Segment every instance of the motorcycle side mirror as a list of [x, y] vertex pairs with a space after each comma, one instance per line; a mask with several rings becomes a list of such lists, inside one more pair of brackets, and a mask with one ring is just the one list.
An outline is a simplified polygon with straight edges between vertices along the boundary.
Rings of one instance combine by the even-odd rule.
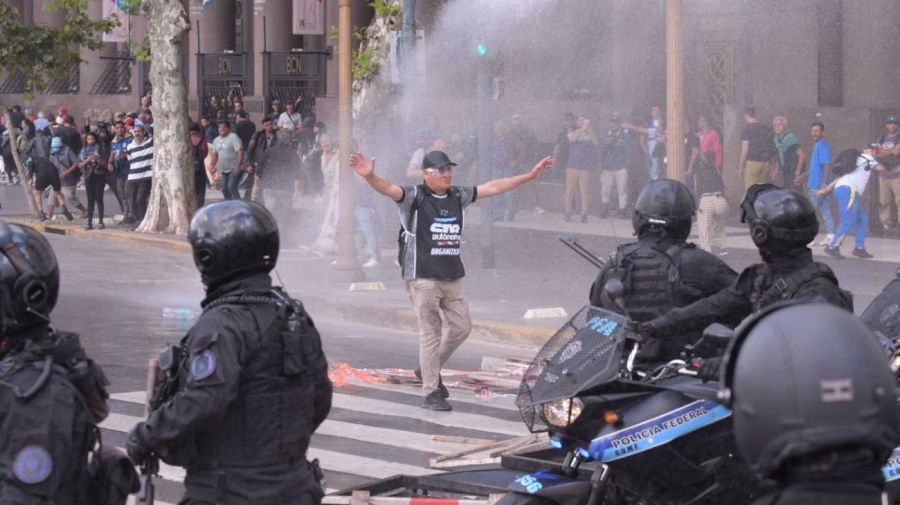
[[727, 344], [734, 336], [734, 331], [723, 324], [717, 323], [713, 323], [705, 328], [701, 336], [706, 340], [718, 344]]

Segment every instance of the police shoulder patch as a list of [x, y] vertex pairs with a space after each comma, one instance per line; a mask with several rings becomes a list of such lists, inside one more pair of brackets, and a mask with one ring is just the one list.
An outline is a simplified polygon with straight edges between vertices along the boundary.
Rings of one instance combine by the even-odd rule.
[[47, 450], [40, 446], [34, 445], [30, 445], [20, 450], [15, 459], [13, 469], [15, 476], [22, 482], [26, 484], [37, 484], [46, 480], [50, 475], [53, 469], [53, 461]]
[[190, 363], [190, 368], [191, 378], [196, 381], [202, 380], [208, 377], [214, 373], [217, 365], [215, 354], [209, 350], [205, 350], [191, 358]]

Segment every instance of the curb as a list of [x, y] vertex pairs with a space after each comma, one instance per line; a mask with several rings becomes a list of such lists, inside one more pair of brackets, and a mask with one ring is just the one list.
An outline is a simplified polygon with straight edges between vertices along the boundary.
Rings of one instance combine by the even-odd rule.
[[8, 217], [4, 220], [10, 223], [28, 226], [42, 233], [84, 237], [93, 237], [129, 243], [143, 243], [171, 248], [179, 250], [191, 250], [190, 244], [186, 240], [172, 237], [149, 235], [112, 229], [102, 230], [86, 230], [78, 225], [54, 224], [35, 222], [28, 218], [18, 217]]
[[[303, 295], [302, 302], [315, 314], [321, 314], [346, 320], [362, 322], [405, 331], [419, 332], [417, 317], [412, 309], [388, 308], [375, 307], [344, 302], [339, 302], [315, 296]], [[483, 341], [499, 343], [507, 343], [514, 342], [533, 345], [544, 345], [557, 330], [550, 328], [521, 325], [496, 321], [473, 319], [470, 337]]]
[[[316, 314], [322, 314], [345, 320], [354, 320], [389, 328], [407, 331], [418, 332], [418, 320], [412, 309], [404, 308], [384, 308], [327, 299], [322, 297], [305, 295], [302, 301]], [[31, 227], [42, 233], [95, 238], [130, 243], [142, 243], [165, 247], [176, 250], [190, 251], [191, 247], [187, 239], [181, 239], [115, 230], [86, 230], [76, 225], [56, 224], [33, 222], [29, 217], [3, 217], [8, 222]], [[487, 320], [473, 320], [470, 337], [487, 342], [506, 343], [515, 342], [534, 345], [543, 345], [556, 331], [550, 328], [523, 325]]]

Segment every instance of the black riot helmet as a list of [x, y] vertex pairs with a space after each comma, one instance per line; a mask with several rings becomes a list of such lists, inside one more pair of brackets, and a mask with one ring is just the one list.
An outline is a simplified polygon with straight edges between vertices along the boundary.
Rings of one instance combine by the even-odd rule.
[[722, 397], [732, 408], [737, 446], [742, 456], [760, 477], [777, 479], [790, 469], [791, 463], [835, 451], [864, 449], [870, 451], [879, 465], [883, 463], [900, 440], [900, 412], [896, 400], [895, 381], [886, 355], [878, 340], [853, 314], [831, 305], [788, 302], [771, 306], [742, 323], [728, 349], [722, 367]]
[[659, 179], [646, 184], [635, 201], [632, 221], [635, 234], [639, 236], [653, 229], [665, 230], [670, 235], [677, 239], [684, 240], [689, 236], [691, 228], [692, 218], [695, 212], [695, 204], [694, 199], [687, 188], [680, 182], [668, 179]]
[[751, 238], [761, 252], [775, 253], [804, 248], [813, 240], [818, 232], [819, 226], [814, 207], [807, 197], [795, 191], [785, 189], [769, 184], [760, 184], [749, 187], [741, 204], [743, 222], [749, 223]]
[[279, 253], [279, 233], [275, 219], [265, 207], [256, 203], [239, 200], [227, 200], [208, 205], [198, 210], [192, 220], [188, 237], [192, 247], [194, 261], [208, 290], [228, 281], [254, 273], [267, 273], [274, 268]]
[[8, 339], [20, 329], [48, 322], [48, 316], [56, 304], [59, 288], [59, 270], [55, 255], [49, 243], [40, 233], [28, 227], [9, 224], [0, 219], [0, 339], [5, 341], [3, 347], [8, 349]]

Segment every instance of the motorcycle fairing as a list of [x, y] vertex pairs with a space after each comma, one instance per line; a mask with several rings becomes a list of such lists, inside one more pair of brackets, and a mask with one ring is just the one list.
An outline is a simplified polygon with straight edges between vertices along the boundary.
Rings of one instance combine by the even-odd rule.
[[888, 283], [882, 291], [869, 305], [860, 317], [861, 321], [874, 331], [880, 332], [886, 337], [890, 339], [900, 337], [900, 279], [895, 279]]
[[586, 500], [590, 492], [591, 483], [587, 480], [581, 480], [545, 470], [518, 477], [508, 486], [508, 491], [544, 497], [559, 503], [581, 503]]
[[888, 460], [886, 465], [882, 468], [883, 473], [886, 481], [889, 482], [900, 480], [900, 447], [897, 447], [893, 452]]
[[627, 327], [626, 320], [623, 316], [601, 308], [586, 306], [568, 321], [541, 350], [525, 374], [525, 379], [538, 378], [530, 387], [529, 394], [516, 400], [523, 404], [526, 399], [532, 406], [575, 396], [581, 391], [594, 385], [607, 383], [618, 377], [625, 336], [634, 334]]
[[593, 459], [606, 463], [659, 447], [687, 434], [730, 417], [732, 413], [729, 408], [709, 400], [697, 400], [679, 408], [621, 430], [596, 438], [590, 443], [589, 452]]

